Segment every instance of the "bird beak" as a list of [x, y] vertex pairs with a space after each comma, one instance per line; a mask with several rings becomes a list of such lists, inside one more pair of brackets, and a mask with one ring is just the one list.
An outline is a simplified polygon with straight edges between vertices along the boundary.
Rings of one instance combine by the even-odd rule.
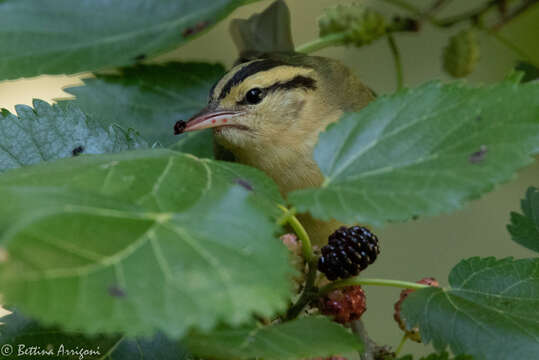
[[238, 116], [243, 114], [243, 112], [227, 110], [211, 110], [206, 108], [187, 121], [183, 130], [179, 131], [179, 133], [194, 131], [210, 128], [225, 127], [225, 126], [234, 127], [242, 129], [248, 129], [243, 125], [239, 124], [236, 119]]

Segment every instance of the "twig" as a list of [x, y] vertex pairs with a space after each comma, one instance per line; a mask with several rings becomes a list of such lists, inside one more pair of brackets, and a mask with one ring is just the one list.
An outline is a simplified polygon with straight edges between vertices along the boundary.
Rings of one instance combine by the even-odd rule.
[[437, 1], [431, 8], [424, 11], [414, 6], [403, 0], [382, 0], [392, 4], [408, 11], [417, 16], [419, 22], [420, 21], [427, 20], [432, 24], [439, 27], [450, 27], [464, 21], [474, 21], [480, 18], [497, 5], [497, 0], [490, 0], [482, 6], [476, 9], [457, 15], [443, 19], [438, 19], [432, 14], [441, 7], [445, 1]]
[[[302, 44], [296, 47], [295, 51], [300, 53], [309, 54], [323, 49], [328, 47], [346, 45], [346, 39], [350, 33], [349, 31], [343, 31], [343, 32], [331, 34], [313, 40], [304, 44]], [[415, 19], [407, 18], [396, 18], [387, 27], [387, 35], [396, 32], [416, 32], [419, 30], [418, 23]], [[356, 47], [360, 47], [357, 44]]]
[[301, 45], [296, 48], [297, 52], [308, 54], [322, 49], [327, 47], [334, 46], [338, 46], [344, 44], [344, 40], [349, 35], [346, 32], [333, 34], [318, 38], [314, 40], [307, 43]]
[[521, 57], [522, 57], [522, 60], [526, 60], [532, 64], [537, 67], [539, 67], [539, 63], [531, 56], [517, 46], [512, 42], [500, 34], [500, 33], [493, 31], [492, 32], [487, 30], [487, 34], [491, 36], [499, 42], [505, 46], [513, 51]]
[[[381, 0], [390, 4], [405, 10], [409, 12], [414, 15], [417, 19], [415, 20], [417, 29], [423, 20], [427, 20], [435, 25], [437, 22], [436, 18], [432, 15], [431, 9], [425, 11], [403, 0]], [[442, 2], [444, 1], [439, 1]]]
[[403, 71], [400, 53], [394, 38], [392, 34], [388, 32], [387, 37], [390, 49], [394, 59], [396, 75], [397, 83], [397, 90], [400, 90], [403, 86]]
[[395, 351], [395, 355], [398, 356], [402, 350], [404, 345], [406, 342], [408, 338], [408, 335], [405, 333], [402, 338], [396, 350]]
[[360, 320], [352, 322], [351, 327], [353, 332], [358, 335], [364, 345], [364, 351], [360, 355], [361, 360], [374, 360], [374, 354], [377, 347], [378, 347], [376, 343], [369, 337], [363, 322]]
[[[404, 0], [382, 0], [388, 3], [406, 10], [416, 16], [419, 22], [426, 20], [432, 24], [439, 27], [450, 27], [464, 21], [470, 21], [477, 22], [488, 12], [499, 5], [499, 0], [490, 0], [480, 7], [476, 9], [457, 15], [443, 19], [438, 19], [432, 15], [442, 7], [446, 2], [446, 0], [438, 0], [428, 9], [424, 11]], [[502, 16], [499, 22], [498, 22], [491, 27], [491, 31], [496, 31], [508, 23], [522, 14], [530, 8], [538, 3], [539, 3], [539, 0], [524, 0], [524, 2], [511, 12]]]
[[539, 3], [539, 0], [526, 0], [511, 12], [505, 15], [495, 24], [490, 28], [490, 31], [498, 31], [502, 27], [522, 14], [531, 7]]
[[476, 9], [454, 16], [439, 20], [434, 20], [433, 24], [440, 27], [450, 27], [458, 23], [465, 21], [475, 21], [483, 16], [497, 5], [497, 0], [490, 0], [482, 6]]

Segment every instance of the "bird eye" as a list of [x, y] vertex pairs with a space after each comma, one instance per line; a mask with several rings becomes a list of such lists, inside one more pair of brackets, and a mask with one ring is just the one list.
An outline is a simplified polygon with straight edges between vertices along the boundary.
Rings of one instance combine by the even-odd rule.
[[257, 104], [261, 102], [263, 98], [263, 93], [261, 89], [257, 88], [253, 88], [248, 91], [245, 96], [245, 100], [247, 103], [252, 105]]

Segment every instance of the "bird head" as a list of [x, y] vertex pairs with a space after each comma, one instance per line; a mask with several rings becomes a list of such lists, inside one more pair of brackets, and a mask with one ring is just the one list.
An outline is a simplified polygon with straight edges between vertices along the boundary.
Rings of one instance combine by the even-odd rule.
[[277, 56], [252, 60], [235, 66], [211, 88], [208, 106], [188, 121], [184, 132], [212, 128], [218, 142], [230, 149], [249, 149], [265, 147], [282, 147], [292, 142], [316, 140], [319, 134], [329, 123], [337, 120], [343, 112], [364, 106], [372, 97], [371, 92], [359, 82], [349, 69], [337, 61], [324, 58], [296, 54], [292, 56]]
[[267, 154], [275, 153], [284, 154], [286, 149], [292, 149], [310, 155], [318, 138], [318, 134], [330, 123], [337, 120], [345, 110], [353, 110], [366, 104], [371, 98], [371, 92], [359, 82], [349, 69], [336, 60], [297, 54], [289, 55], [274, 55], [253, 60], [235, 66], [216, 83], [211, 90], [207, 107], [188, 121], [183, 132], [212, 128], [218, 143], [229, 149], [237, 156], [239, 152], [257, 152]]
[[318, 86], [320, 79], [315, 70], [306, 66], [293, 66], [281, 61], [270, 59], [257, 59], [237, 66], [219, 80], [211, 90], [208, 106], [188, 121], [184, 131], [193, 131], [202, 129], [213, 128], [218, 141], [229, 148], [247, 148], [275, 141], [280, 135], [305, 132], [309, 130], [313, 124], [303, 124], [303, 114], [311, 108], [316, 102]]

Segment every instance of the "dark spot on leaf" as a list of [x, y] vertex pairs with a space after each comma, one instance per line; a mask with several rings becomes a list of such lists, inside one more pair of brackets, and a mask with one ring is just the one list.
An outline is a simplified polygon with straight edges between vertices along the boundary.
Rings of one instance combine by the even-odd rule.
[[177, 135], [183, 133], [187, 125], [186, 121], [180, 120], [176, 122], [174, 126], [174, 134]]
[[487, 145], [481, 145], [480, 149], [469, 156], [469, 162], [473, 164], [477, 164], [480, 163], [485, 160], [488, 150], [486, 146]]
[[117, 286], [113, 285], [108, 288], [108, 292], [110, 296], [115, 297], [125, 297], [126, 295], [125, 291]]
[[482, 120], [482, 117], [479, 115], [478, 115], [475, 120], [479, 122], [480, 121]]
[[79, 146], [75, 147], [72, 151], [72, 156], [76, 157], [77, 156], [78, 156], [84, 152], [84, 147], [82, 146]]
[[419, 219], [419, 215], [413, 215], [412, 217], [412, 221], [413, 219], [414, 221]]
[[235, 180], [235, 183], [243, 187], [244, 188], [249, 191], [253, 191], [254, 190], [252, 186], [247, 180], [240, 178], [239, 178]]
[[194, 26], [186, 28], [183, 32], [183, 37], [188, 37], [196, 34], [205, 29], [209, 24], [209, 22], [207, 21], [201, 21]]
[[136, 61], [141, 61], [145, 59], [146, 59], [146, 55], [145, 54], [141, 54], [137, 56], [133, 59]]

